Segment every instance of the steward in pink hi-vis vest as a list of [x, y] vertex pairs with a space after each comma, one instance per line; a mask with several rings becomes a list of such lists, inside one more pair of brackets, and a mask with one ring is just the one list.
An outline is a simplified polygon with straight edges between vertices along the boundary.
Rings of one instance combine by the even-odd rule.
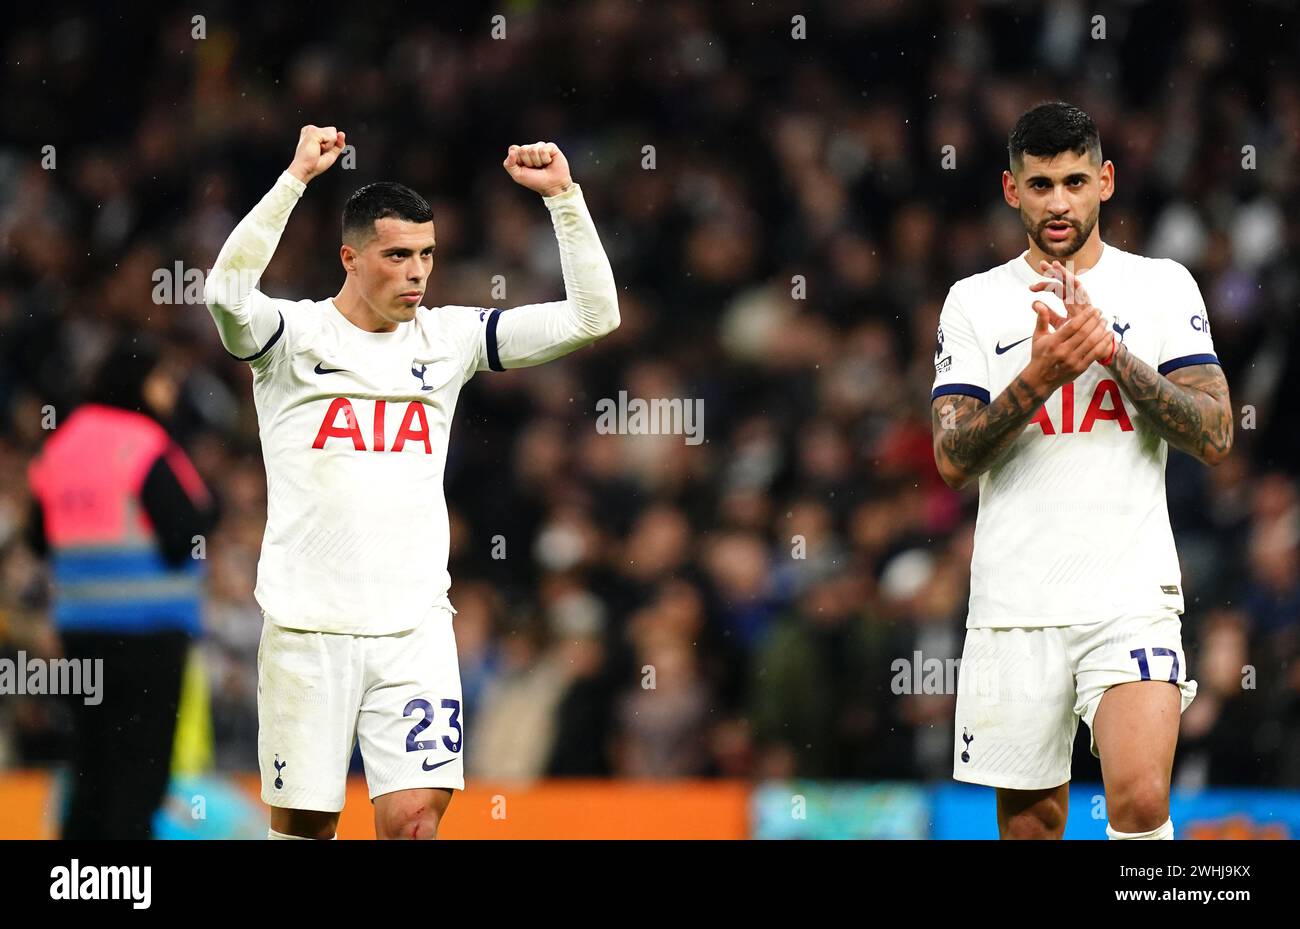
[[140, 633], [177, 628], [195, 636], [200, 632], [202, 559], [192, 557], [179, 567], [170, 566], [160, 553], [159, 540], [141, 501], [141, 491], [147, 475], [161, 457], [193, 502], [207, 504], [208, 492], [189, 459], [157, 422], [145, 415], [112, 406], [88, 404], [78, 408], [55, 432], [28, 470], [31, 488], [43, 511], [45, 535], [49, 545], [55, 590], [52, 615], [59, 630], [90, 630]]

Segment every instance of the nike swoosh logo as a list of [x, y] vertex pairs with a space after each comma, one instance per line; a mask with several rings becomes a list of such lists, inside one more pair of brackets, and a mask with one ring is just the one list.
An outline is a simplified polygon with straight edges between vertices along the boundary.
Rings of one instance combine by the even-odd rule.
[[426, 759], [422, 764], [423, 771], [431, 771], [437, 768], [457, 760], [455, 757], [432, 765], [430, 765]]
[[314, 370], [316, 374], [323, 374], [344, 372], [348, 369], [336, 369], [324, 368], [322, 363], [318, 362]]
[[1005, 347], [1001, 346], [999, 341], [995, 346], [995, 353], [999, 355], [1004, 353], [1032, 337], [1026, 337]]

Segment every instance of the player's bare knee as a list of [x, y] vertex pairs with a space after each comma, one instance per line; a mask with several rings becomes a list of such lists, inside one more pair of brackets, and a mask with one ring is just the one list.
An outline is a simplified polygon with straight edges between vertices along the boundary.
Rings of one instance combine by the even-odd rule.
[[1003, 828], [1002, 838], [1009, 840], [1045, 840], [1062, 838], [1064, 831], [1064, 814], [1058, 807], [1055, 811], [1034, 809], [1008, 817]]
[[997, 789], [997, 808], [999, 825], [1004, 838], [1060, 838], [1064, 833], [1068, 804], [1068, 790], [1063, 786], [1049, 790], [1019, 790]]
[[1058, 839], [1063, 837], [1067, 809], [1059, 790], [1052, 792], [999, 792], [999, 816], [1002, 838], [1007, 839]]
[[436, 838], [442, 812], [432, 803], [414, 803], [401, 805], [388, 811], [380, 818], [379, 839], [403, 839], [428, 840]]
[[1168, 817], [1168, 788], [1161, 779], [1151, 778], [1120, 785], [1112, 791], [1114, 795], [1108, 802], [1108, 818], [1114, 827], [1125, 832], [1144, 832], [1158, 828]]
[[434, 812], [429, 812], [414, 823], [411, 829], [411, 838], [418, 840], [431, 840], [436, 839], [441, 817]]
[[381, 839], [432, 839], [436, 837], [441, 818], [450, 803], [452, 792], [448, 789], [426, 789], [395, 792], [376, 801], [376, 834]]

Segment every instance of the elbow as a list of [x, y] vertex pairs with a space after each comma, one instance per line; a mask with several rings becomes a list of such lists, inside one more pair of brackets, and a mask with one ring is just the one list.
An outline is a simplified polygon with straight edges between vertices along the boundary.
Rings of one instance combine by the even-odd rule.
[[607, 298], [603, 310], [599, 315], [594, 334], [597, 339], [608, 335], [617, 329], [621, 322], [617, 299], [616, 295], [612, 295]]
[[936, 459], [937, 470], [945, 484], [954, 490], [961, 490], [969, 483], [971, 476], [953, 465], [943, 456], [937, 454]]
[[1227, 459], [1232, 449], [1234, 442], [1234, 428], [1230, 410], [1226, 418], [1226, 427], [1222, 430], [1222, 442], [1207, 441], [1204, 446], [1205, 450], [1201, 460], [1210, 467], [1217, 467]]
[[971, 480], [970, 476], [960, 472], [944, 475], [945, 483], [955, 491], [959, 491], [965, 488]]
[[602, 337], [610, 334], [620, 327], [621, 322], [621, 318], [618, 312], [616, 303], [611, 314], [606, 320], [604, 327], [601, 333]]
[[220, 275], [214, 268], [207, 276], [204, 283], [203, 299], [207, 307], [212, 311], [224, 309], [228, 306], [223, 298], [223, 289], [219, 281]]
[[1211, 446], [1207, 447], [1202, 459], [1203, 463], [1210, 467], [1217, 467], [1226, 461], [1231, 451], [1232, 445], [1231, 437], [1229, 437], [1227, 443], [1221, 447], [1215, 447]]
[[204, 280], [203, 298], [206, 305], [213, 311], [238, 312], [245, 306], [249, 293], [255, 288], [256, 276], [250, 279], [248, 273], [226, 265], [219, 258], [217, 263], [209, 272]]

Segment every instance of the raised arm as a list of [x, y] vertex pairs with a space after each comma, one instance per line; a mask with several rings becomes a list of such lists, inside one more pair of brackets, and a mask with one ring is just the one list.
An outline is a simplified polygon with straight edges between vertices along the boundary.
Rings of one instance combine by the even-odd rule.
[[541, 194], [551, 216], [559, 250], [565, 293], [565, 300], [512, 308], [496, 315], [492, 343], [497, 357], [489, 359], [489, 366], [498, 369], [530, 366], [561, 357], [613, 331], [620, 324], [615, 279], [579, 186], [572, 181], [566, 158], [554, 144], [538, 143], [528, 146], [511, 146], [503, 166], [517, 183]]
[[330, 127], [306, 126], [302, 129], [293, 161], [272, 188], [232, 232], [220, 252], [205, 284], [205, 302], [216, 324], [226, 351], [243, 360], [253, 360], [275, 340], [284, 324], [278, 312], [255, 286], [268, 266], [292, 211], [309, 181], [335, 162], [345, 143], [345, 134]]

